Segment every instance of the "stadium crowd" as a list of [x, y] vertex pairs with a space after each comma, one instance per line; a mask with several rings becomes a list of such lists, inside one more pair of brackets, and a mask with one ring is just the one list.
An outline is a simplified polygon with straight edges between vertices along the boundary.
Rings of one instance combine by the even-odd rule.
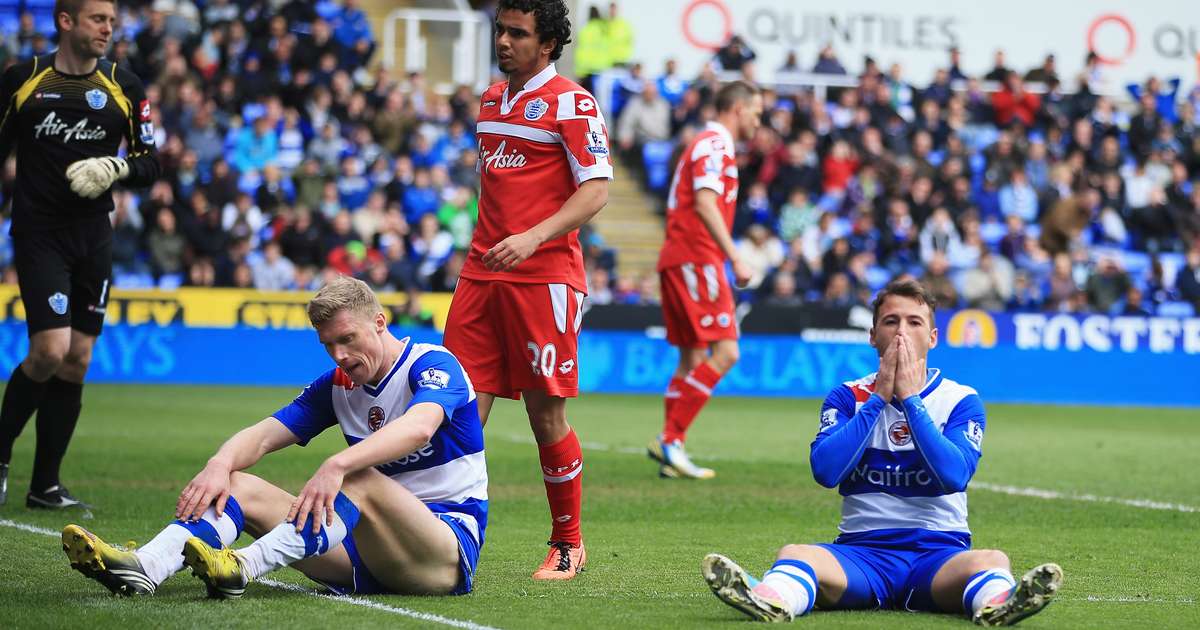
[[[758, 272], [739, 298], [786, 305], [818, 300], [833, 305], [863, 304], [888, 278], [909, 273], [931, 286], [944, 304], [994, 309], [1187, 314], [1200, 304], [1200, 139], [1195, 129], [1200, 90], [1178, 95], [1179, 81], [1132, 86], [1132, 110], [1095, 90], [1103, 72], [1094, 62], [1067, 95], [1051, 58], [1024, 76], [1005, 67], [1002, 51], [983, 79], [1001, 82], [1001, 90], [989, 94], [960, 68], [953, 50], [947, 66], [921, 87], [895, 63], [885, 71], [867, 58], [856, 89], [831, 90], [826, 101], [805, 89], [768, 89], [764, 126], [739, 160], [742, 185], [734, 231], [741, 254]], [[475, 119], [478, 95], [463, 85], [447, 96], [433, 91], [420, 73], [392, 73], [372, 64], [376, 38], [356, 0], [127, 0], [119, 3], [119, 34], [109, 56], [146, 82], [165, 176], [147, 190], [115, 193], [114, 285], [121, 287], [227, 286], [313, 290], [332, 274], [354, 274], [378, 291], [453, 291], [477, 216]], [[680, 77], [672, 61], [656, 78], [628, 59], [632, 34], [611, 8], [609, 17], [593, 12], [578, 42], [585, 74], [626, 62], [630, 71], [608, 116], [613, 141], [629, 164], [643, 169], [649, 189], [665, 195], [669, 156], [714, 115], [711, 101], [721, 71], [754, 76], [754, 52], [737, 37], [696, 78]], [[587, 229], [583, 240], [594, 302], [654, 300], [653, 278], [616, 278], [615, 253]], [[2, 21], [4, 66], [53, 49], [39, 14], [28, 0], [18, 20]], [[825, 48], [810, 71], [845, 75], [833, 47]], [[0, 261], [6, 282], [15, 282], [7, 223], [0, 238]], [[415, 298], [410, 313], [413, 323], [430, 321]], [[779, 76], [805, 70], [793, 54]], [[1026, 79], [1047, 85], [1044, 95], [1026, 90]], [[4, 197], [11, 197], [12, 165], [4, 174]], [[598, 19], [621, 27], [589, 30]]]
[[[1190, 315], [1200, 306], [1200, 141], [1196, 131], [1200, 86], [1183, 96], [1178, 79], [1126, 86], [1130, 101], [1108, 97], [1102, 68], [1093, 54], [1068, 94], [1049, 54], [1042, 65], [1022, 74], [1005, 66], [1004, 51], [996, 51], [994, 68], [977, 78], [960, 69], [957, 49], [927, 85], [918, 85], [895, 63], [885, 70], [866, 57], [856, 88], [830, 88], [826, 100], [785, 80], [799, 73], [848, 75], [832, 46], [826, 46], [812, 67], [802, 67], [793, 53], [776, 73], [781, 85], [767, 93], [763, 127], [739, 160], [741, 184], [734, 231], [740, 255], [758, 271], [741, 298], [788, 306], [814, 300], [835, 306], [864, 305], [888, 279], [908, 274], [929, 285], [943, 305], [1017, 311], [1044, 310], [1085, 313]], [[755, 77], [754, 52], [735, 35], [693, 82], [680, 78], [669, 61], [662, 75], [650, 78], [635, 63], [622, 85], [615, 135], [629, 162], [642, 164], [648, 188], [667, 195], [671, 148], [678, 150], [712, 114], [710, 99], [721, 76]], [[985, 93], [982, 81], [995, 81], [998, 89]]]

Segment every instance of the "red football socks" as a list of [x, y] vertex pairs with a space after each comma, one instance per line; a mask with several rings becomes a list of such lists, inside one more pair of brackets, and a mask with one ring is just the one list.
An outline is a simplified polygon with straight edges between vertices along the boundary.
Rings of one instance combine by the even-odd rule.
[[[713, 390], [722, 376], [706, 362], [702, 362], [682, 379], [673, 378], [668, 389], [666, 408], [666, 416], [663, 433], [664, 441], [685, 440], [687, 430], [711, 396]], [[673, 389], [679, 392], [673, 403], [669, 400]]]
[[565, 437], [556, 443], [539, 447], [539, 453], [550, 510], [553, 521], [553, 529], [550, 540], [564, 542], [577, 546], [581, 544], [580, 520], [582, 492], [582, 453], [580, 443], [573, 428]]

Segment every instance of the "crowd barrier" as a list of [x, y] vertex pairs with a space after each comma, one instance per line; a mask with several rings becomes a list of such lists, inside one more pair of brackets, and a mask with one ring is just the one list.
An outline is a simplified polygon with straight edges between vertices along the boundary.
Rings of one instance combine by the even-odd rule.
[[[962, 311], [939, 314], [940, 341], [930, 356], [930, 366], [942, 369], [946, 376], [977, 388], [986, 402], [1017, 402], [1104, 405], [1200, 406], [1196, 375], [1200, 362], [1200, 318], [1185, 319], [1027, 314], [1015, 315]], [[165, 324], [120, 322], [106, 327], [97, 344], [88, 380], [98, 382], [301, 386], [332, 366], [312, 329], [239, 326], [221, 328], [192, 326], [174, 320]], [[806, 329], [798, 334], [743, 334], [740, 361], [716, 388], [720, 394], [783, 397], [822, 397], [837, 384], [875, 371], [879, 361], [863, 330]], [[655, 325], [642, 330], [588, 330], [585, 324], [578, 361], [581, 389], [586, 392], [660, 394], [678, 357]], [[11, 319], [0, 323], [0, 371], [7, 373], [24, 357], [28, 342], [23, 322]], [[395, 329], [396, 333], [423, 342], [440, 343], [441, 333], [432, 329]]]

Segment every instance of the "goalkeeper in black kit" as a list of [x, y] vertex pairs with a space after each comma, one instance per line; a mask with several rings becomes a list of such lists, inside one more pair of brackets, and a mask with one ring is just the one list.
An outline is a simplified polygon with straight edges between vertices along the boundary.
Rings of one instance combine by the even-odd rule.
[[[139, 79], [104, 58], [114, 32], [116, 9], [113, 0], [57, 0], [54, 10], [59, 50], [10, 67], [0, 80], [0, 160], [15, 148], [17, 164], [15, 189], [11, 203], [14, 261], [30, 339], [28, 355], [11, 373], [0, 409], [0, 505], [6, 501], [13, 444], [33, 413], [37, 412], [35, 458], [26, 507], [60, 509], [83, 504], [61, 484], [59, 469], [80, 413], [83, 383], [105, 315], [112, 266], [111, 187], [119, 181], [130, 187], [149, 186], [161, 173], [155, 151], [150, 107]], [[127, 143], [125, 158], [117, 157], [123, 140]]]

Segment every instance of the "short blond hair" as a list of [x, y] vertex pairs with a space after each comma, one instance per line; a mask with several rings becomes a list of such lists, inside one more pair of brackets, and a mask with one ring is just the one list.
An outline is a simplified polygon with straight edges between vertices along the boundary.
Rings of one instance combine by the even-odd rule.
[[383, 309], [376, 295], [365, 282], [348, 276], [340, 276], [322, 287], [306, 306], [307, 314], [313, 326], [318, 327], [334, 318], [339, 311], [348, 310], [371, 319]]

